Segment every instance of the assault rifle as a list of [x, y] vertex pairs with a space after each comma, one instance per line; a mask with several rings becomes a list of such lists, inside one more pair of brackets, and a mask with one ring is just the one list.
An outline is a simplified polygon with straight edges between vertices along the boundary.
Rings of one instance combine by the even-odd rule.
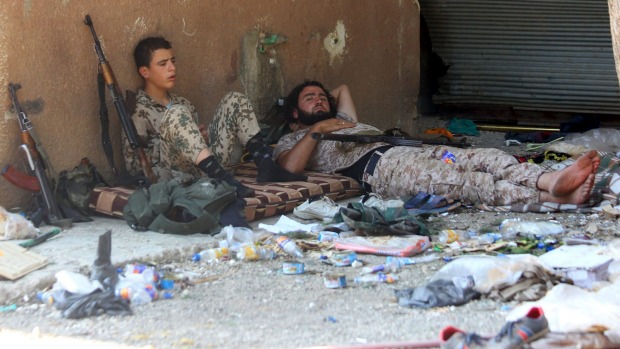
[[15, 110], [17, 114], [20, 127], [22, 144], [19, 149], [28, 170], [29, 174], [25, 174], [20, 172], [10, 165], [6, 165], [2, 170], [1, 174], [10, 182], [19, 187], [33, 192], [34, 199], [36, 208], [30, 216], [30, 219], [37, 228], [44, 219], [46, 223], [62, 227], [69, 227], [72, 223], [72, 219], [64, 219], [53, 194], [52, 188], [54, 184], [49, 180], [48, 173], [55, 174], [48, 157], [25, 111], [22, 109], [16, 94], [17, 90], [22, 86], [18, 84], [9, 83], [9, 90]]
[[416, 139], [407, 137], [403, 137], [379, 135], [346, 134], [320, 133], [312, 133], [311, 136], [313, 139], [335, 141], [361, 143], [371, 143], [382, 142], [397, 146], [405, 146], [420, 147], [424, 144], [431, 145], [443, 145], [464, 148], [470, 146], [465, 141], [465, 139], [459, 142], [444, 141], [429, 139]]
[[18, 148], [28, 166], [30, 171], [34, 172], [41, 190], [39, 194], [35, 194], [35, 201], [38, 207], [36, 211], [32, 214], [30, 218], [34, 225], [38, 227], [42, 219], [44, 220], [49, 224], [64, 228], [71, 227], [73, 219], [69, 218], [63, 218], [63, 215], [58, 206], [49, 182], [40, 162], [35, 159], [29, 148], [26, 144], [23, 144]]
[[[103, 80], [109, 91], [116, 109], [120, 122], [129, 144], [133, 151], [137, 153], [139, 158], [140, 163], [145, 175], [152, 183], [156, 183], [157, 179], [152, 170], [151, 165], [141, 144], [132, 120], [125, 107], [124, 100], [119, 88], [112, 69], [104, 54], [92, 21], [89, 15], [86, 15], [84, 22], [90, 29], [94, 40], [94, 46], [99, 62], [99, 81]], [[102, 126], [102, 144], [107, 158], [112, 168], [113, 173], [117, 176], [118, 172], [114, 164], [113, 153], [109, 137], [107, 112], [107, 108], [101, 106], [100, 113], [100, 119]]]
[[9, 82], [8, 87], [12, 102], [19, 121], [20, 129], [20, 137], [22, 141], [22, 144], [26, 144], [37, 161], [42, 161], [42, 166], [46, 171], [48, 176], [49, 176], [56, 180], [56, 174], [49, 160], [49, 158], [32, 124], [24, 110], [22, 108], [17, 97], [17, 91], [21, 88], [21, 84], [14, 84]]

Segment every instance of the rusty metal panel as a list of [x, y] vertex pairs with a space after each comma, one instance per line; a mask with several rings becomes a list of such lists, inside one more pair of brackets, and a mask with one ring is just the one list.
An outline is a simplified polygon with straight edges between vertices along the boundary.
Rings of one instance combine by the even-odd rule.
[[607, 2], [599, 0], [525, 0], [519, 1], [495, 0], [420, 0], [421, 12], [427, 22], [434, 50], [450, 65], [446, 75], [440, 81], [439, 92], [433, 97], [436, 104], [497, 105], [525, 109], [607, 114], [620, 114], [620, 89], [614, 63]]

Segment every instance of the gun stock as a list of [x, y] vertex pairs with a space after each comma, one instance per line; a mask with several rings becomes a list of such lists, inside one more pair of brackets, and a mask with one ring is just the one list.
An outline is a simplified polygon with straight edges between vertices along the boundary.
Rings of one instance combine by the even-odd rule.
[[153, 172], [149, 161], [143, 148], [141, 147], [134, 124], [127, 112], [122, 95], [119, 88], [112, 69], [105, 56], [94, 28], [94, 25], [90, 16], [86, 14], [84, 22], [90, 29], [93, 37], [95, 50], [99, 61], [99, 69], [103, 77], [104, 82], [110, 93], [122, 126], [124, 132], [128, 140], [130, 146], [138, 155], [144, 173], [151, 182], [156, 184], [157, 180]]
[[39, 192], [41, 189], [36, 177], [24, 173], [17, 170], [13, 165], [7, 164], [0, 173], [6, 179], [11, 183], [16, 186], [22, 189], [33, 192]]

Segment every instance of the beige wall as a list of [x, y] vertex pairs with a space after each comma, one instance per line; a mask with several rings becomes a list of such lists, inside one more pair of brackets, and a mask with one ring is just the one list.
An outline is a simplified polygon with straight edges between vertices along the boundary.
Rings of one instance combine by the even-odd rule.
[[[229, 90], [245, 91], [239, 77], [242, 37], [254, 29], [281, 34], [288, 38], [287, 42], [275, 47], [276, 65], [281, 68], [285, 92], [303, 79], [319, 79], [332, 88], [343, 81], [349, 85], [356, 101], [361, 120], [385, 128], [397, 126], [409, 129], [415, 117], [415, 102], [418, 90], [418, 46], [419, 10], [416, 0], [160, 0], [123, 1], [117, 0], [95, 1], [57, 0], [49, 1], [16, 0], [4, 2], [0, 9], [0, 84], [6, 88], [9, 81], [23, 85], [18, 95], [22, 105], [40, 107], [28, 111], [31, 120], [56, 169], [70, 169], [83, 157], [88, 157], [108, 179], [110, 174], [101, 146], [96, 83], [97, 61], [88, 27], [83, 24], [84, 16], [90, 13], [107, 58], [114, 70], [121, 89], [136, 89], [140, 83], [130, 54], [138, 38], [154, 34], [163, 35], [172, 42], [177, 55], [178, 73], [176, 92], [189, 98], [196, 106], [203, 122], [209, 122], [218, 100]], [[0, 166], [11, 163], [24, 170], [16, 149], [20, 145], [18, 123], [9, 110], [10, 100], [6, 92], [0, 120]], [[29, 193], [13, 186], [3, 179], [0, 183], [0, 207], [29, 206]], [[120, 128], [114, 107], [108, 102], [116, 163], [120, 166]], [[328, 39], [340, 36], [337, 43]]]

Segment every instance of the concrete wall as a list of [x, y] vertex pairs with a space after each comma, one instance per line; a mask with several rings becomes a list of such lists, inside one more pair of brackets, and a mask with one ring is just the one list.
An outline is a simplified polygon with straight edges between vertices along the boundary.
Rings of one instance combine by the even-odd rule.
[[[99, 106], [96, 85], [97, 61], [88, 27], [83, 24], [84, 16], [90, 13], [108, 60], [114, 70], [121, 89], [137, 89], [140, 81], [133, 64], [132, 51], [135, 44], [142, 37], [155, 34], [162, 35], [172, 42], [176, 53], [178, 69], [176, 92], [189, 98], [196, 106], [203, 122], [208, 123], [219, 99], [230, 90], [253, 93], [287, 91], [303, 79], [318, 79], [330, 87], [345, 82], [350, 86], [362, 121], [384, 128], [397, 126], [410, 129], [414, 120], [419, 71], [418, 56], [419, 7], [415, 0], [152, 0], [133, 1], [107, 0], [100, 1], [54, 0], [46, 1], [12, 0], [0, 5], [0, 85], [6, 87], [9, 81], [23, 85], [18, 94], [55, 168], [59, 170], [75, 167], [82, 157], [88, 157], [108, 179], [111, 174], [102, 151], [98, 113]], [[260, 32], [277, 33], [288, 38], [287, 42], [268, 48], [264, 54], [273, 67], [259, 74], [268, 74], [265, 82], [254, 84], [250, 81], [252, 60], [263, 59], [249, 53], [241, 45], [242, 40]], [[6, 92], [0, 119], [0, 165], [11, 163], [24, 170], [16, 148], [20, 145], [18, 122], [10, 109], [11, 102]], [[3, 179], [0, 183], [0, 207], [29, 206], [29, 192], [16, 188]], [[107, 96], [116, 163], [120, 167], [120, 128], [115, 109]]]
[[613, 48], [616, 70], [620, 82], [620, 5], [617, 0], [608, 0], [609, 11], [610, 15], [610, 28], [612, 39]]

